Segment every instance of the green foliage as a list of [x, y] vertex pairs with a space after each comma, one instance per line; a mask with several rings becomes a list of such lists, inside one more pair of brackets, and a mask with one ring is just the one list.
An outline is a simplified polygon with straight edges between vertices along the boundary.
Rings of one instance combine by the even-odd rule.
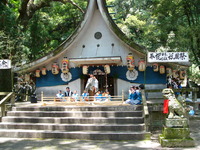
[[[200, 21], [200, 10], [199, 8], [200, 4], [200, 0], [136, 0], [129, 0], [125, 1], [117, 0], [108, 0], [107, 5], [113, 5], [114, 7], [109, 8], [109, 12], [114, 12], [117, 14], [112, 18], [118, 18], [115, 21], [122, 30], [126, 35], [137, 43], [146, 47], [148, 51], [185, 51], [189, 52], [191, 62], [200, 68]], [[200, 72], [196, 73], [196, 78], [199, 77]]]
[[[10, 58], [14, 64], [19, 63], [32, 61], [52, 51], [68, 37], [70, 36], [83, 18], [83, 12], [86, 8], [87, 2], [86, 0], [75, 0], [71, 1], [55, 0], [36, 0], [32, 1], [28, 0], [4, 0], [0, 2], [0, 58]], [[159, 50], [170, 51], [188, 51], [190, 54], [190, 58], [192, 63], [199, 67], [200, 65], [200, 16], [200, 12], [199, 8], [200, 4], [200, 0], [121, 0], [107, 0], [107, 5], [112, 5], [115, 7], [109, 7], [109, 12], [114, 12], [117, 14], [112, 14], [112, 17], [117, 19], [115, 21], [128, 37], [137, 43], [146, 47], [148, 51], [155, 51]], [[29, 2], [28, 6], [26, 2]]]
[[5, 3], [0, 3], [0, 40], [0, 58], [7, 58], [11, 59], [13, 64], [17, 64], [26, 63], [34, 60], [43, 56], [56, 48], [60, 44], [68, 37], [69, 37], [78, 25], [83, 17], [83, 13], [78, 9], [79, 5], [81, 9], [86, 9], [87, 1], [74, 0], [72, 4], [71, 1], [62, 2], [52, 0], [44, 1], [37, 0], [33, 1], [29, 1], [29, 5], [26, 5], [26, 1], [10, 0]]

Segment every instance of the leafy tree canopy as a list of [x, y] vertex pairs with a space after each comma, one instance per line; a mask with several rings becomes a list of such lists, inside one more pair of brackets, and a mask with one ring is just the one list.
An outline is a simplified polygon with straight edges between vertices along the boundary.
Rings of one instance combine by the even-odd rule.
[[200, 0], [128, 0], [124, 1], [118, 0], [108, 0], [108, 5], [111, 5], [115, 7], [109, 8], [109, 12], [113, 12], [117, 13], [113, 17], [118, 25], [124, 32], [128, 36], [136, 42], [141, 45], [145, 46], [148, 51], [184, 51], [189, 52], [191, 62], [194, 66], [190, 68], [190, 74], [196, 72], [195, 78], [198, 80], [200, 79], [200, 72], [199, 74], [200, 66], [200, 4]]
[[[0, 0], [0, 58], [8, 58], [12, 59], [13, 64], [19, 63], [17, 64], [25, 63], [32, 61], [46, 54], [54, 49], [73, 32], [83, 18], [87, 4], [87, 0]], [[145, 46], [148, 51], [189, 51], [191, 62], [194, 64], [192, 68], [200, 68], [200, 1], [198, 0], [107, 0], [107, 5], [112, 5], [115, 7], [109, 7], [109, 12], [113, 12], [116, 14], [111, 14], [113, 18], [116, 18], [115, 22], [130, 39], [141, 45]]]
[[0, 2], [0, 40], [0, 58], [7, 58], [11, 59], [13, 64], [19, 63], [17, 64], [26, 63], [32, 61], [46, 54], [54, 49], [72, 33], [78, 25], [82, 19], [87, 5], [87, 1], [77, 0], [4, 0]]

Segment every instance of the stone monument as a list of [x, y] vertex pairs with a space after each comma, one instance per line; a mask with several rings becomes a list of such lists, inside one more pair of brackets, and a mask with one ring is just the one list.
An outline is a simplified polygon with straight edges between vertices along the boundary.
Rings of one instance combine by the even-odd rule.
[[159, 137], [159, 141], [162, 147], [190, 147], [195, 146], [194, 140], [190, 137], [189, 122], [188, 118], [187, 117], [187, 112], [185, 108], [184, 107], [182, 102], [177, 100], [174, 93], [172, 89], [167, 88], [162, 90], [162, 92], [165, 99], [168, 100], [168, 115], [165, 121], [165, 125], [164, 125], [162, 133]]

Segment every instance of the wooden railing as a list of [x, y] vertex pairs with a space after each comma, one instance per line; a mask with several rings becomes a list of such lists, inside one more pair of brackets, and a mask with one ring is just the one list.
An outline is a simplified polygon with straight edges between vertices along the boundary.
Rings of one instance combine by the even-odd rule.
[[12, 92], [9, 93], [5, 92], [0, 92], [0, 95], [6, 95], [0, 102], [1, 113], [1, 117], [5, 116], [6, 112], [6, 103], [10, 101], [12, 107], [13, 105], [14, 107], [15, 101], [15, 94]]
[[145, 131], [147, 131], [148, 133], [150, 124], [150, 119], [148, 107], [146, 99], [146, 94], [144, 90], [141, 90], [142, 98], [143, 110], [143, 114], [145, 126]]
[[62, 102], [83, 102], [96, 101], [94, 102], [103, 101], [121, 101], [123, 104], [124, 100], [124, 92], [122, 89], [122, 95], [114, 96], [109, 96], [111, 95], [107, 96], [86, 96], [86, 98], [83, 98], [83, 96], [79, 96], [75, 99], [71, 97], [60, 97], [62, 98], [54, 97], [50, 97], [44, 96], [44, 94], [45, 93], [41, 92], [41, 102], [44, 103], [46, 101]]

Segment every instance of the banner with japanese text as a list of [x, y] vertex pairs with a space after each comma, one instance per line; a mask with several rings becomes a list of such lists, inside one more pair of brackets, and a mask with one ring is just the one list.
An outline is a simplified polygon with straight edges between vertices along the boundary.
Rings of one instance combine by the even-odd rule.
[[0, 61], [0, 69], [10, 69], [11, 67], [11, 60], [5, 59], [1, 60]]
[[148, 54], [147, 59], [149, 63], [158, 62], [189, 62], [189, 57], [188, 52], [148, 52]]

